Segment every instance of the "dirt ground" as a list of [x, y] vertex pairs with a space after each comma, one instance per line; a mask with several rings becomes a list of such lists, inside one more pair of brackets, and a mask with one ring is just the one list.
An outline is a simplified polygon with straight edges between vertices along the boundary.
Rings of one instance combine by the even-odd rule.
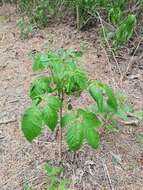
[[[65, 48], [78, 48], [81, 46], [86, 46], [86, 50], [81, 60], [81, 63], [91, 78], [101, 80], [111, 84], [115, 88], [120, 88], [129, 95], [130, 99], [138, 109], [143, 109], [143, 66], [143, 60], [133, 65], [128, 78], [124, 81], [122, 85], [119, 81], [119, 75], [116, 71], [114, 60], [111, 64], [113, 68], [113, 76], [110, 69], [107, 56], [97, 32], [96, 27], [92, 28], [87, 31], [78, 32], [71, 26], [66, 23], [58, 24], [53, 24], [44, 29], [37, 31], [31, 39], [21, 40], [19, 32], [16, 26], [16, 22], [19, 17], [14, 7], [8, 6], [0, 7], [0, 190], [22, 190], [25, 183], [29, 183], [33, 185], [36, 190], [44, 190], [45, 175], [43, 171], [43, 164], [47, 161], [57, 165], [57, 144], [51, 140], [47, 130], [40, 139], [31, 144], [28, 143], [23, 136], [20, 129], [20, 121], [21, 115], [30, 102], [28, 95], [28, 91], [30, 82], [34, 75], [31, 68], [32, 61], [29, 55], [34, 51], [44, 51], [50, 48], [64, 47]], [[81, 149], [73, 162], [73, 154], [69, 152], [63, 141], [64, 148], [63, 155], [65, 171], [63, 175], [71, 181], [71, 185], [77, 190], [143, 190], [143, 145], [136, 141], [136, 136], [143, 131], [143, 125], [141, 122], [138, 126], [121, 126], [120, 133], [111, 134], [107, 134], [102, 137], [102, 142], [100, 147], [97, 151], [90, 150], [86, 145]], [[130, 58], [128, 54], [124, 54], [119, 59], [122, 72], [128, 63]], [[86, 105], [88, 100], [83, 94], [79, 102]], [[120, 164], [115, 158], [117, 155], [120, 159]], [[72, 101], [76, 105], [77, 101]]]

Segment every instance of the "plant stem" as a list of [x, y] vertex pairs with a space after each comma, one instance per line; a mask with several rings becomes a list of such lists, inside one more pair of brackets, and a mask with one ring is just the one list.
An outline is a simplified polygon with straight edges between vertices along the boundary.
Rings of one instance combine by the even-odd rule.
[[[60, 109], [60, 123], [58, 131], [58, 135], [59, 145], [59, 159], [61, 163], [62, 157], [62, 124], [63, 110], [63, 105], [62, 105]], [[64, 98], [64, 94], [62, 90], [61, 95], [59, 93], [59, 97], [62, 103], [63, 104]]]
[[80, 30], [80, 18], [79, 5], [76, 5], [76, 18], [77, 22], [76, 20], [77, 24], [77, 29]]

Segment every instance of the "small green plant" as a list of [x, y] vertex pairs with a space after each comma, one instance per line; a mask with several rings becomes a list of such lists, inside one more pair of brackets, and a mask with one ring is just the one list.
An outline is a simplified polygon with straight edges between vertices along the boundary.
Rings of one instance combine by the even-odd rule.
[[[80, 56], [81, 56], [81, 52], [69, 49], [68, 50], [62, 49], [48, 51], [47, 53], [37, 54], [34, 58], [33, 70], [36, 71], [47, 69], [49, 74], [47, 75], [49, 76], [41, 75], [32, 81], [30, 91], [30, 96], [32, 100], [32, 104], [25, 112], [22, 117], [22, 130], [25, 136], [29, 142], [31, 142], [42, 133], [44, 126], [47, 125], [52, 132], [58, 130], [59, 150], [59, 155], [61, 160], [62, 146], [62, 131], [65, 127], [67, 131], [66, 140], [70, 150], [76, 151], [79, 150], [84, 142], [87, 142], [89, 146], [95, 149], [99, 146], [100, 142], [100, 136], [98, 132], [98, 127], [103, 127], [111, 130], [111, 126], [108, 125], [113, 125], [116, 117], [114, 116], [124, 116], [126, 110], [123, 110], [123, 100], [113, 92], [112, 88], [105, 84], [99, 81], [95, 81], [89, 80], [85, 72], [78, 66], [77, 62]], [[72, 106], [69, 100], [72, 96], [79, 97], [83, 91], [88, 92], [90, 97], [92, 97], [95, 101], [95, 105], [84, 109], [82, 108], [72, 109]]]
[[[102, 126], [105, 130], [106, 132], [111, 133], [115, 132], [119, 132], [118, 123], [120, 121], [128, 121], [129, 119], [129, 117], [135, 118], [139, 120], [141, 120], [143, 117], [143, 112], [141, 111], [136, 111], [133, 106], [133, 105], [129, 103], [128, 97], [125, 93], [121, 92], [118, 92], [114, 93], [114, 97], [116, 100], [117, 105], [116, 110], [111, 109], [107, 104], [107, 99], [106, 95], [109, 93], [105, 92], [106, 85], [101, 83], [102, 82], [96, 82], [96, 86], [94, 83], [94, 89], [98, 89], [98, 90], [95, 94], [96, 94], [96, 97], [95, 95], [92, 97], [96, 100], [96, 104], [91, 106], [90, 109], [90, 110], [96, 114], [98, 118], [101, 118], [104, 122], [101, 123], [103, 124]], [[100, 87], [101, 85], [100, 90], [99, 92], [99, 85]], [[98, 92], [98, 98], [97, 96], [97, 92]]]
[[[61, 167], [57, 167], [53, 166], [48, 163], [46, 163], [44, 167], [45, 171], [46, 174], [48, 178], [46, 180], [44, 184], [45, 184], [45, 188], [47, 188], [47, 190], [73, 190], [71, 189], [68, 188], [70, 184], [69, 182], [70, 181], [65, 178], [60, 177], [61, 173], [65, 170]], [[24, 190], [34, 190], [30, 185], [26, 185], [24, 188]]]
[[114, 41], [113, 43], [117, 46], [123, 45], [126, 42], [132, 37], [136, 24], [137, 20], [136, 22], [136, 16], [134, 15], [128, 15], [128, 18], [124, 21], [121, 24], [115, 32]]
[[72, 190], [68, 188], [69, 182], [67, 179], [63, 179], [58, 176], [63, 172], [63, 168], [61, 167], [54, 167], [50, 165], [47, 162], [45, 165], [45, 171], [48, 177], [48, 186], [47, 190]]
[[33, 190], [33, 188], [29, 185], [27, 184], [25, 185], [23, 190]]
[[32, 15], [30, 20], [31, 20], [32, 23], [35, 23], [39, 26], [41, 26], [45, 27], [47, 25], [48, 21], [48, 13], [49, 15], [48, 10], [49, 12], [50, 8], [49, 0], [42, 0], [40, 4], [36, 6], [36, 7]]
[[31, 11], [31, 7], [33, 7], [35, 2], [34, 0], [18, 0], [18, 5], [20, 9], [23, 13], [25, 10], [28, 15], [29, 15]]
[[29, 37], [29, 35], [33, 32], [33, 28], [32, 24], [29, 23], [24, 20], [24, 18], [20, 18], [17, 23], [17, 25], [20, 31], [20, 35], [21, 39], [25, 39]]
[[[132, 1], [118, 0], [114, 1], [104, 0], [74, 0], [70, 1], [62, 0], [41, 0], [37, 1], [33, 0], [19, 0], [18, 3], [20, 10], [26, 12], [29, 18], [30, 23], [37, 25], [39, 27], [46, 27], [48, 23], [60, 17], [60, 18], [65, 16], [67, 11], [73, 12], [75, 16], [78, 30], [86, 27], [87, 23], [91, 25], [93, 20], [97, 21], [103, 19], [105, 27], [108, 31], [108, 36], [111, 40], [113, 42], [113, 46], [118, 47], [125, 44], [133, 35], [134, 30], [136, 25], [136, 18], [138, 18], [140, 13], [142, 10], [142, 0], [138, 1]], [[136, 3], [138, 12], [134, 7]], [[134, 11], [131, 13], [132, 8]], [[101, 19], [99, 17], [100, 14]]]

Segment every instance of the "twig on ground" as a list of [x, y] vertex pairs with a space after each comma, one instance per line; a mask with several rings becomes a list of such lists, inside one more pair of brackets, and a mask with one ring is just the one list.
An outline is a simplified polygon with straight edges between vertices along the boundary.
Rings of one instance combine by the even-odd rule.
[[110, 187], [111, 190], [114, 190], [114, 188], [112, 184], [112, 183], [108, 169], [106, 164], [102, 159], [102, 163], [103, 165], [104, 171], [108, 179]]
[[14, 119], [2, 121], [0, 121], [0, 125], [5, 124], [7, 124], [12, 123], [17, 121], [18, 120], [14, 118]]
[[[113, 32], [117, 29], [111, 24], [102, 19], [102, 23], [106, 26], [106, 28]], [[97, 18], [99, 17], [95, 17], [97, 16], [92, 13], [88, 11], [87, 13], [93, 17]]]
[[125, 125], [134, 125], [138, 126], [139, 122], [139, 120], [133, 120], [127, 121], [119, 120], [119, 122]]

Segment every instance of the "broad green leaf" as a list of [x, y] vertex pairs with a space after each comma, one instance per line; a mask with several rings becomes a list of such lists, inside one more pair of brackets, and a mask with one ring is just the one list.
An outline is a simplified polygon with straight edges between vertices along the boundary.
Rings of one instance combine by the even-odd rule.
[[96, 81], [92, 84], [91, 84], [89, 89], [90, 93], [94, 99], [95, 99], [97, 103], [99, 108], [104, 112], [105, 112], [104, 110], [105, 102], [107, 102], [108, 106], [111, 108], [110, 111], [115, 112], [117, 111], [117, 107], [118, 107], [117, 101], [113, 91], [109, 86], [105, 84], [100, 82], [101, 81]]
[[88, 81], [87, 77], [83, 71], [79, 70], [77, 70], [74, 75], [74, 81], [76, 85], [76, 82], [79, 88], [79, 90], [82, 90], [86, 88], [87, 86], [87, 81]]
[[72, 113], [67, 114], [66, 113], [62, 119], [62, 127], [71, 126], [73, 123], [74, 125], [74, 123], [76, 119], [76, 114], [72, 112]]
[[87, 141], [88, 145], [89, 145], [93, 148], [95, 149], [98, 148], [100, 142], [100, 138], [98, 133], [97, 130], [96, 132], [94, 128], [90, 127], [88, 128], [86, 128], [85, 131], [85, 137]]
[[89, 91], [92, 97], [97, 103], [99, 111], [102, 111], [103, 105], [103, 97], [101, 89], [97, 87], [97, 86], [92, 84], [89, 88]]
[[137, 22], [136, 17], [135, 15], [128, 15], [127, 19], [121, 23], [121, 24], [117, 29], [115, 32], [115, 35], [114, 44], [118, 46], [119, 45], [121, 45], [130, 39], [133, 34], [135, 27]]
[[67, 95], [69, 95], [78, 90], [78, 86], [74, 83], [74, 80], [71, 76], [68, 81], [67, 79], [67, 82], [65, 86], [65, 91]]
[[53, 132], [56, 127], [58, 120], [58, 114], [56, 110], [48, 106], [45, 108], [44, 108], [42, 112], [43, 112], [43, 119], [46, 125], [47, 125]]
[[32, 66], [33, 70], [35, 71], [40, 70], [44, 70], [44, 69], [49, 67], [50, 63], [50, 61], [51, 61], [49, 56], [48, 53], [43, 53], [39, 54], [39, 53], [35, 55], [34, 58], [34, 62]]
[[32, 68], [34, 71], [41, 70], [45, 69], [45, 67], [43, 63], [42, 61], [41, 63], [41, 54], [36, 54], [34, 57], [34, 62], [32, 66]]
[[80, 69], [74, 68], [76, 69], [72, 69], [70, 73], [70, 69], [69, 68], [66, 76], [66, 77], [65, 81], [66, 79], [65, 90], [66, 94], [74, 94], [76, 92], [80, 92], [84, 90], [85, 88], [86, 90], [88, 80], [87, 77], [84, 72], [79, 70]]
[[108, 105], [106, 101], [104, 101], [103, 104], [103, 111], [102, 109], [103, 113], [109, 113], [113, 112], [113, 109]]
[[51, 81], [52, 80], [48, 77], [44, 76], [40, 76], [35, 79], [33, 81], [31, 85], [30, 92], [30, 96], [33, 101], [36, 97], [38, 97], [43, 94], [47, 92], [48, 93], [52, 92], [52, 89], [50, 85]]
[[81, 117], [80, 121], [81, 119], [81, 124], [82, 124], [88, 128], [88, 127], [91, 128], [89, 127], [96, 128], [100, 127], [101, 123], [100, 121], [94, 113], [87, 111], [86, 111], [82, 109], [78, 109], [78, 116]]
[[46, 163], [45, 165], [45, 169], [46, 173], [49, 177], [55, 176], [59, 174], [63, 171], [63, 168], [61, 167], [57, 167], [49, 165], [51, 164]]
[[48, 106], [51, 107], [51, 108], [56, 110], [57, 112], [59, 110], [62, 105], [62, 104], [59, 98], [55, 96], [47, 96], [46, 99]]
[[109, 17], [111, 21], [114, 25], [119, 24], [119, 23], [121, 20], [122, 12], [120, 8], [121, 7], [112, 7], [109, 11]]
[[110, 107], [111, 108], [112, 108], [115, 113], [117, 111], [117, 107], [118, 107], [117, 101], [112, 89], [107, 85], [105, 84], [104, 83], [103, 87], [106, 93], [106, 94], [108, 97], [107, 103]]
[[80, 149], [81, 146], [83, 142], [84, 134], [83, 126], [80, 124], [76, 124], [78, 125], [74, 125], [68, 129], [67, 136], [67, 143], [70, 149], [71, 150], [75, 151], [79, 149]]
[[99, 112], [99, 110], [97, 104], [96, 103], [94, 104], [89, 107], [89, 111], [93, 112], [94, 114], [98, 114]]
[[32, 142], [32, 140], [41, 134], [42, 120], [42, 114], [40, 110], [35, 106], [28, 108], [23, 115], [22, 118], [21, 125], [22, 123], [22, 130], [24, 134], [24, 135], [29, 142]]
[[122, 119], [127, 121], [128, 120], [128, 116], [126, 111], [121, 107], [122, 108], [119, 108], [116, 114], [118, 117]]

